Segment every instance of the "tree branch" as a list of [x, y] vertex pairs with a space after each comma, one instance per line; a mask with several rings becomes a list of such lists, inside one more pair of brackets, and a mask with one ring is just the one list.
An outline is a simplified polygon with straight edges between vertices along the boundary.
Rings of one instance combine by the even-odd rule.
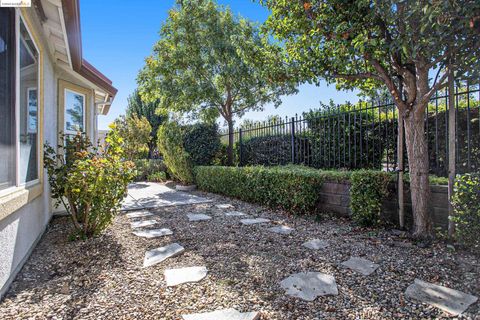
[[402, 99], [401, 95], [392, 78], [388, 74], [387, 70], [382, 66], [378, 60], [369, 57], [369, 55], [365, 55], [365, 60], [370, 62], [377, 72], [378, 72], [381, 79], [386, 85], [388, 89], [392, 95], [395, 103], [402, 113], [408, 107]]
[[372, 73], [368, 72], [365, 72], [367, 73], [351, 74], [343, 74], [335, 73], [332, 75], [334, 78], [338, 78], [347, 80], [351, 81], [363, 79], [371, 79], [380, 80], [381, 82], [382, 78], [377, 74]]

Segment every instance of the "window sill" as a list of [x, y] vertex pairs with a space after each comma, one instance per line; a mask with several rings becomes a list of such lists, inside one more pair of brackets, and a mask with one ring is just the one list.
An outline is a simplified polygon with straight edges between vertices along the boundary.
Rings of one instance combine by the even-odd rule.
[[43, 183], [39, 182], [33, 185], [24, 187], [19, 187], [15, 188], [12, 192], [0, 197], [0, 221], [18, 210], [38, 197], [43, 193]]

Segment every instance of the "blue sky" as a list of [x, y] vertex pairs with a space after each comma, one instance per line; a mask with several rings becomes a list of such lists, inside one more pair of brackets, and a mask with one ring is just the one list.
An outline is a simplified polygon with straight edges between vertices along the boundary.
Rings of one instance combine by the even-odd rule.
[[[119, 90], [108, 115], [99, 117], [99, 129], [105, 129], [118, 116], [125, 113], [128, 95], [136, 88], [136, 75], [143, 65], [145, 57], [149, 55], [154, 44], [159, 38], [158, 32], [167, 15], [168, 10], [174, 5], [174, 0], [145, 0], [139, 1], [97, 0], [80, 0], [83, 49], [84, 57], [113, 81], [114, 86]], [[354, 92], [338, 92], [333, 86], [329, 87], [323, 84], [319, 87], [308, 85], [299, 86], [299, 94], [282, 98], [282, 105], [276, 109], [272, 106], [267, 106], [264, 112], [251, 112], [246, 114], [244, 118], [260, 120], [271, 114], [278, 114], [284, 116], [291, 116], [318, 106], [320, 101], [327, 103], [331, 98], [337, 103], [348, 101], [353, 102], [358, 100]], [[262, 23], [268, 16], [268, 11], [257, 3], [250, 0], [219, 0], [219, 4], [231, 6], [232, 11], [252, 20]]]

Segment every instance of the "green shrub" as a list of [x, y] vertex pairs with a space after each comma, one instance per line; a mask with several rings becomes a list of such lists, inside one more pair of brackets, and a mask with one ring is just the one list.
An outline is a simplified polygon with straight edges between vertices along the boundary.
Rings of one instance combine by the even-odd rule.
[[[227, 153], [228, 146], [222, 143], [213, 160], [213, 165], [220, 166], [228, 166], [228, 151]], [[236, 164], [237, 153], [235, 151], [234, 154], [234, 164]], [[236, 143], [235, 148], [237, 145]]]
[[167, 168], [161, 159], [139, 159], [141, 160], [136, 160], [134, 161], [136, 168], [136, 174], [135, 181], [143, 181], [148, 180], [148, 176], [160, 172], [166, 173], [167, 169]]
[[126, 194], [128, 183], [132, 181], [134, 176], [134, 163], [129, 161], [122, 161], [125, 153], [121, 147], [121, 140], [115, 130], [111, 130], [106, 138], [106, 145], [102, 153], [93, 147], [88, 138], [80, 133], [70, 138], [62, 137], [66, 139], [65, 147], [59, 145], [58, 154], [47, 142], [45, 146], [44, 165], [48, 173], [48, 178], [51, 188], [51, 193], [57, 207], [61, 202], [71, 216], [76, 232], [75, 237], [85, 238], [97, 235], [110, 224], [122, 201]]
[[454, 187], [454, 193], [452, 197], [452, 204], [455, 213], [453, 219], [456, 225], [456, 234], [459, 241], [464, 244], [471, 245], [476, 249], [480, 249], [480, 241], [479, 237], [480, 233], [480, 176], [480, 173], [458, 175]]
[[[295, 214], [302, 214], [314, 211], [319, 198], [318, 190], [329, 175], [328, 172], [297, 166], [279, 167], [264, 167], [260, 166], [246, 167], [219, 167], [221, 166], [207, 167], [195, 167], [196, 182], [199, 188], [206, 191], [223, 194], [229, 196], [239, 198], [245, 201], [262, 204], [274, 208], [280, 208]], [[348, 173], [335, 172], [331, 178], [337, 181], [342, 181], [348, 178]]]
[[218, 133], [218, 126], [214, 124], [196, 123], [185, 128], [184, 143], [185, 151], [189, 154], [194, 165], [211, 165], [221, 146], [220, 137]]
[[168, 122], [159, 127], [157, 136], [158, 140], [157, 145], [161, 154], [163, 155], [165, 164], [173, 176], [176, 179], [185, 184], [193, 183], [194, 179], [193, 174], [193, 166], [189, 155], [185, 150], [183, 144], [184, 130], [177, 122]]
[[154, 182], [163, 182], [167, 181], [167, 179], [166, 172], [164, 172], [158, 171], [160, 172], [153, 173], [149, 175], [148, 174], [147, 181]]
[[[268, 166], [273, 165], [285, 165], [292, 162], [292, 141], [290, 135], [267, 135], [263, 136], [259, 136], [246, 139], [242, 142], [242, 165], [264, 165]], [[296, 157], [295, 162], [300, 163], [308, 162], [311, 151], [310, 141], [306, 138], [297, 136], [295, 138], [295, 153]]]
[[360, 170], [351, 172], [350, 180], [351, 184], [350, 189], [350, 206], [352, 213], [352, 219], [357, 223], [363, 226], [374, 226], [379, 223], [381, 214], [382, 202], [388, 192], [388, 184], [391, 180], [391, 176], [387, 173], [378, 171], [372, 171]]

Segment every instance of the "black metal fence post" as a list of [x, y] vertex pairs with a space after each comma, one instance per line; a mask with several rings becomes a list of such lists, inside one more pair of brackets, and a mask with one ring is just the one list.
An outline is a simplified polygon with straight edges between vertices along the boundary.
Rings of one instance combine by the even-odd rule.
[[239, 131], [239, 165], [240, 167], [243, 166], [243, 154], [242, 150], [243, 148], [242, 139], [243, 135], [242, 132], [242, 128], [240, 128]]
[[295, 164], [296, 155], [295, 144], [295, 119], [293, 116], [291, 119], [291, 160], [292, 164]]

